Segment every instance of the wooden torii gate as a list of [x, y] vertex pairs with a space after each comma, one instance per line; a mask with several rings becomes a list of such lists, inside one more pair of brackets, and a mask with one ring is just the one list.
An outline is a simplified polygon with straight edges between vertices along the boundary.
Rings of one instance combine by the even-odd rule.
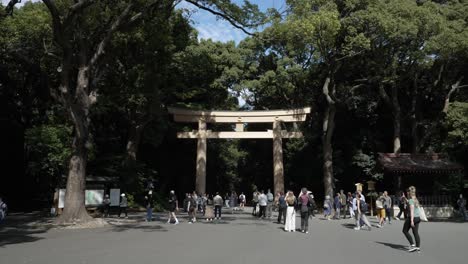
[[[283, 161], [282, 138], [300, 138], [303, 136], [301, 132], [289, 132], [281, 129], [281, 122], [301, 122], [305, 121], [306, 115], [310, 113], [311, 109], [310, 107], [296, 109], [284, 110], [250, 111], [198, 111], [187, 109], [169, 107], [169, 113], [174, 115], [174, 121], [179, 122], [194, 123], [198, 123], [198, 129], [191, 132], [178, 132], [176, 137], [188, 139], [197, 139], [196, 178], [196, 191], [199, 193], [205, 193], [206, 189], [206, 161], [207, 139], [226, 139], [230, 138], [247, 139], [273, 139], [273, 162], [274, 192], [284, 191], [284, 176]], [[236, 124], [235, 131], [228, 131], [214, 132], [207, 129], [207, 123], [232, 123]], [[272, 130], [262, 131], [244, 131], [244, 123], [272, 123]]]

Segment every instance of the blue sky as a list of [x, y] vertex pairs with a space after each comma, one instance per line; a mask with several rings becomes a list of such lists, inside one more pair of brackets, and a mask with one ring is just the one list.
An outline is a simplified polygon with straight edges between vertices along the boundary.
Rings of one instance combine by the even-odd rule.
[[[238, 43], [247, 36], [240, 30], [235, 28], [227, 22], [216, 17], [206, 11], [200, 10], [184, 1], [179, 4], [179, 8], [187, 8], [193, 11], [191, 18], [193, 25], [199, 32], [199, 39], [210, 39], [223, 42], [232, 41], [232, 40]], [[259, 5], [260, 10], [264, 11], [268, 8], [275, 8], [283, 10], [285, 6], [285, 0], [251, 0], [250, 2]], [[237, 4], [242, 4], [244, 0], [232, 0]], [[9, 3], [9, 0], [0, 0], [4, 4]], [[30, 0], [23, 0], [22, 3], [30, 1]], [[38, 1], [40, 0], [32, 0], [34, 2]], [[17, 5], [21, 7], [21, 4]]]

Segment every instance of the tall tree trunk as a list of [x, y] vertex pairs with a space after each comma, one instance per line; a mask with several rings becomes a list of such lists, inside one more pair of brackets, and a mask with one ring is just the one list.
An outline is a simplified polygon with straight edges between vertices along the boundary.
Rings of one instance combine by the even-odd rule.
[[391, 110], [392, 111], [393, 131], [393, 153], [399, 153], [401, 150], [401, 124], [400, 126], [401, 120], [401, 111], [398, 99], [398, 89], [395, 84], [392, 84], [391, 91], [391, 99], [388, 95], [384, 88], [383, 84], [379, 83], [378, 87], [380, 96]]
[[412, 153], [416, 153], [419, 152], [419, 147], [418, 149], [419, 141], [418, 132], [417, 105], [418, 88], [417, 84], [418, 80], [418, 76], [419, 75], [415, 74], [414, 79], [411, 95], [411, 125], [412, 147]]
[[[322, 137], [323, 151], [323, 175], [324, 187], [325, 195], [328, 195], [333, 198], [334, 188], [333, 161], [333, 154], [332, 139], [334, 130], [335, 114], [336, 110], [335, 105], [335, 101], [331, 98], [334, 94], [334, 86], [330, 85], [331, 79], [329, 75], [324, 82], [322, 93], [325, 95], [327, 103], [326, 109], [324, 114], [323, 125]], [[332, 86], [331, 92], [330, 90], [330, 86]]]

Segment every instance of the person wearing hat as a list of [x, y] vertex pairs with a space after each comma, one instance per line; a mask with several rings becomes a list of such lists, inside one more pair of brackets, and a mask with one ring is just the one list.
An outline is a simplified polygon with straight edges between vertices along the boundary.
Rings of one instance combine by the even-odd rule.
[[111, 202], [110, 199], [109, 194], [106, 194], [103, 200], [103, 211], [104, 217], [109, 217], [110, 207]]
[[119, 218], [121, 217], [121, 213], [124, 212], [125, 214], [125, 218], [128, 218], [127, 209], [128, 205], [128, 201], [125, 194], [123, 192], [121, 195], [121, 200], [119, 206], [119, 212], [118, 216]]

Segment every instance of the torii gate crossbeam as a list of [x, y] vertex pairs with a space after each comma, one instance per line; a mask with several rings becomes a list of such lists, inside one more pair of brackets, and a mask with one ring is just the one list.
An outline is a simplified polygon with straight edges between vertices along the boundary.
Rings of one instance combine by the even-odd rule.
[[[297, 109], [285, 110], [249, 111], [197, 111], [179, 108], [169, 108], [169, 113], [173, 114], [176, 122], [198, 123], [198, 130], [190, 132], [178, 132], [176, 137], [188, 139], [197, 139], [196, 188], [197, 193], [206, 193], [206, 159], [207, 139], [215, 139], [236, 138], [251, 139], [255, 138], [260, 139], [273, 139], [273, 162], [274, 188], [275, 192], [284, 191], [284, 174], [283, 161], [282, 138], [300, 138], [303, 136], [301, 132], [289, 132], [281, 129], [281, 122], [301, 122], [305, 121], [306, 115], [311, 112], [311, 107]], [[207, 130], [206, 123], [236, 123], [236, 131], [227, 131], [215, 132]], [[262, 131], [244, 131], [244, 123], [272, 123], [272, 130]]]

